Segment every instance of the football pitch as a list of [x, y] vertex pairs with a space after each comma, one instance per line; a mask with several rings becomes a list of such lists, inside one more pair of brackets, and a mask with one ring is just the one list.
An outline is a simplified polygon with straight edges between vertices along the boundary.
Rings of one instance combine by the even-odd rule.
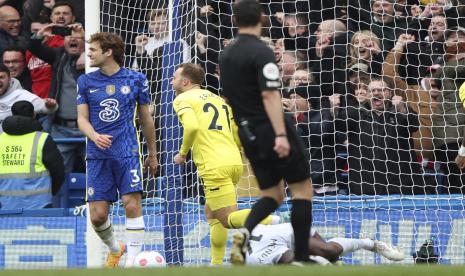
[[157, 275], [170, 276], [238, 276], [279, 276], [290, 275], [323, 276], [327, 275], [360, 276], [413, 276], [438, 275], [445, 276], [449, 275], [454, 276], [465, 275], [465, 266], [428, 265], [406, 266], [317, 266], [313, 265], [304, 267], [284, 266], [248, 267], [201, 267], [181, 268], [177, 267], [152, 269], [85, 269], [53, 270], [6, 270], [0, 271], [0, 275], [29, 276], [55, 275], [58, 276], [98, 276], [102, 275], [121, 276], [135, 275], [140, 276], [153, 276]]

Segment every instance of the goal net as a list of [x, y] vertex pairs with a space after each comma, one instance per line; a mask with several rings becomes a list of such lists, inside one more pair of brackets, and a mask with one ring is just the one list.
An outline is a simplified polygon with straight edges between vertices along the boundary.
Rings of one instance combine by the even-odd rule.
[[[314, 226], [323, 237], [366, 237], [379, 239], [399, 247], [406, 255], [405, 264], [414, 263], [412, 256], [426, 240], [432, 239], [441, 264], [465, 263], [465, 230], [462, 171], [453, 163], [462, 142], [465, 120], [460, 88], [465, 79], [465, 25], [461, 26], [464, 17], [462, 1], [329, 0], [293, 1], [261, 1], [264, 13], [262, 40], [274, 51], [281, 74], [284, 112], [295, 120], [296, 128], [307, 146], [315, 195], [313, 213]], [[171, 105], [174, 95], [170, 83], [173, 72], [182, 62], [194, 62], [202, 65], [207, 73], [204, 85], [213, 92], [221, 94], [218, 70], [218, 55], [237, 35], [232, 16], [232, 1], [218, 0], [115, 0], [101, 0], [100, 30], [120, 33], [127, 44], [125, 65], [146, 74], [150, 82], [156, 124], [160, 166], [158, 176], [145, 179], [144, 188], [145, 250], [157, 250], [163, 253], [170, 265], [207, 265], [210, 259], [209, 228], [205, 218], [203, 193], [193, 162], [183, 166], [174, 165], [173, 158], [181, 144], [182, 130]], [[260, 196], [253, 173], [244, 158], [245, 173], [237, 187], [240, 209], [249, 206]], [[103, 264], [105, 248], [88, 230], [87, 237], [88, 266]], [[376, 264], [389, 262], [370, 252], [358, 252], [342, 258], [346, 264]], [[112, 211], [118, 238], [124, 239], [124, 210], [121, 204], [115, 204]], [[277, 213], [284, 214], [290, 210], [286, 202]]]

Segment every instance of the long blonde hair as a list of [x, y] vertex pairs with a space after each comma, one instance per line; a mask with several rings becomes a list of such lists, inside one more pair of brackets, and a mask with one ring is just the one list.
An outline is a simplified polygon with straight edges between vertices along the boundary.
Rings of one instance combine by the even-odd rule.
[[356, 53], [355, 50], [354, 43], [357, 38], [363, 35], [369, 37], [372, 41], [378, 45], [381, 50], [381, 43], [377, 35], [372, 32], [368, 30], [362, 30], [357, 32], [352, 36], [352, 37], [350, 45], [350, 53], [351, 61], [349, 65], [349, 67], [356, 63], [363, 62], [361, 61], [356, 59], [355, 54]]

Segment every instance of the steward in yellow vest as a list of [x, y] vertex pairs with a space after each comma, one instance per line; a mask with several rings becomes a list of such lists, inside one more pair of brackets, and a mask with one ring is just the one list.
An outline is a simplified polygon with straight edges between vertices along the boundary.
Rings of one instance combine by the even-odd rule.
[[0, 209], [34, 209], [38, 208], [51, 207], [52, 199], [52, 195], [58, 192], [64, 179], [64, 168], [63, 159], [51, 137], [46, 133], [41, 131], [41, 126], [34, 118], [34, 110], [31, 103], [25, 101], [21, 101], [14, 104], [12, 108], [13, 116], [7, 117], [2, 124], [4, 132], [0, 134]]

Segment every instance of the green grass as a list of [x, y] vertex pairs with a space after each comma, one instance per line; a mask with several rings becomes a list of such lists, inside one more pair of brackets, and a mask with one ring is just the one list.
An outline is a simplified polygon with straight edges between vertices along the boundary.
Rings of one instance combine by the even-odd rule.
[[224, 267], [218, 268], [210, 267], [188, 268], [181, 268], [177, 267], [160, 269], [116, 269], [112, 270], [106, 269], [85, 269], [63, 270], [6, 270], [0, 271], [0, 275], [25, 276], [40, 276], [44, 275], [69, 276], [98, 276], [102, 275], [119, 276], [195, 276], [281, 276], [294, 275], [317, 276], [333, 275], [348, 276], [417, 276], [433, 275], [448, 276], [454, 276], [465, 275], [465, 266], [427, 266], [420, 265], [416, 266], [338, 266], [328, 267], [316, 266], [300, 267], [282, 266], [250, 267]]

